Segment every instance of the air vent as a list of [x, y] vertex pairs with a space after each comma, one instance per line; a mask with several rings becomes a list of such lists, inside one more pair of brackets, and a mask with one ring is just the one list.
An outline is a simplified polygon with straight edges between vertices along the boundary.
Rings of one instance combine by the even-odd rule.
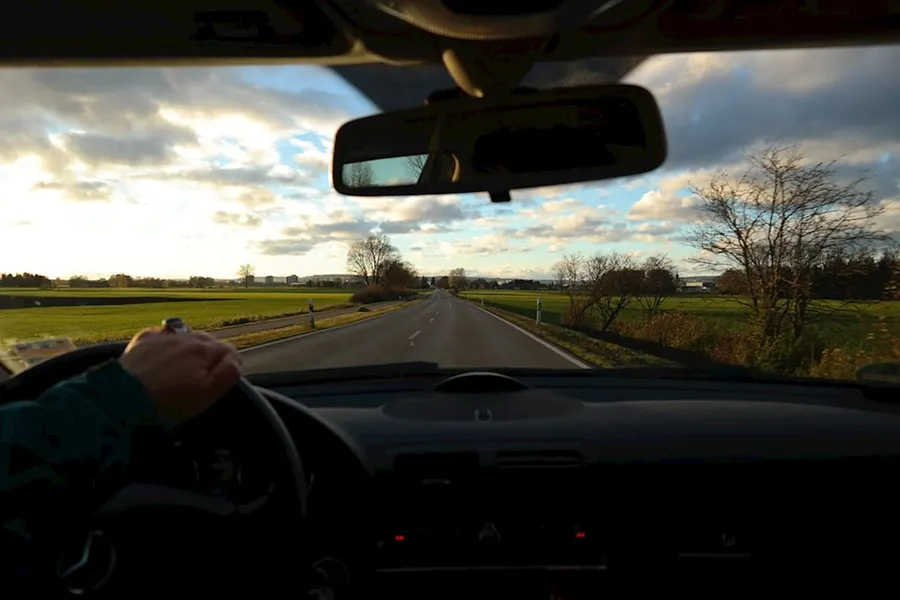
[[501, 468], [530, 468], [553, 467], [579, 467], [583, 465], [583, 457], [578, 451], [549, 450], [547, 451], [506, 451], [497, 453], [497, 466]]
[[480, 462], [478, 453], [431, 453], [398, 455], [395, 459], [393, 472], [395, 476], [406, 479], [423, 480], [438, 478], [445, 478], [452, 479], [462, 476], [471, 476], [478, 470]]

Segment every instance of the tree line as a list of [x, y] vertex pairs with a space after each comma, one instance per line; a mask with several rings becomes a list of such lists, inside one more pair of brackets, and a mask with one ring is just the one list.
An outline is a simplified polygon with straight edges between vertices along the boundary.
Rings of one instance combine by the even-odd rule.
[[18, 274], [0, 274], [0, 288], [48, 288], [66, 286], [73, 288], [117, 288], [128, 287], [151, 288], [206, 288], [215, 286], [215, 280], [211, 277], [193, 276], [186, 280], [178, 280], [149, 277], [134, 277], [121, 273], [112, 275], [108, 278], [91, 279], [84, 276], [76, 276], [66, 279], [52, 279], [44, 275], [25, 272]]
[[[894, 248], [857, 250], [852, 256], [839, 250], [831, 252], [809, 268], [810, 287], [809, 292], [813, 298], [823, 300], [854, 301], [900, 300], [900, 289], [897, 285], [897, 274], [900, 270], [900, 254]], [[728, 268], [717, 280], [716, 289], [719, 294], [731, 296], [748, 296], [751, 291], [750, 279], [745, 272], [737, 268]], [[796, 276], [791, 274], [780, 281], [780, 296], [786, 298], [792, 293], [787, 283]]]

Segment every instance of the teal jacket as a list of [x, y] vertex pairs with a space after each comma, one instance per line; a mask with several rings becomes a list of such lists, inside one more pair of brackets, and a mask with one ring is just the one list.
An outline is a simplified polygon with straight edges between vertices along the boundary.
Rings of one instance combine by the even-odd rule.
[[58, 534], [61, 527], [71, 527], [86, 519], [109, 494], [122, 484], [139, 431], [168, 429], [157, 414], [142, 383], [114, 360], [82, 375], [60, 382], [34, 400], [22, 401], [0, 406], [0, 554], [3, 558], [0, 572], [11, 570], [20, 575], [29, 570], [41, 536], [52, 530]]

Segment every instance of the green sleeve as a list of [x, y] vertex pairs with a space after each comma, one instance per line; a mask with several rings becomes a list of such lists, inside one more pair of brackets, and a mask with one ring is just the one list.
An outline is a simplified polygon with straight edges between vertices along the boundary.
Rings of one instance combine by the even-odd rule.
[[98, 368], [55, 385], [36, 399], [0, 406], [0, 524], [0, 538], [17, 538], [12, 543], [30, 545], [35, 530], [51, 523], [59, 523], [65, 515], [74, 515], [96, 501], [98, 493], [120, 478], [129, 464], [135, 435], [139, 429], [164, 427], [155, 410], [142, 383], [115, 360]]

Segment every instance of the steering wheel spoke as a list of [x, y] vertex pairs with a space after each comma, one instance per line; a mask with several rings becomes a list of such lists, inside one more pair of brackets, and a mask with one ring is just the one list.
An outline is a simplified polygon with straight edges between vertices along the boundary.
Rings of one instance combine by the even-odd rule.
[[226, 517], [242, 514], [234, 503], [224, 498], [205, 495], [191, 490], [156, 484], [138, 483], [132, 483], [123, 488], [99, 508], [96, 514], [100, 516], [111, 516], [137, 510], [158, 509], [165, 508], [186, 509], [220, 517]]

